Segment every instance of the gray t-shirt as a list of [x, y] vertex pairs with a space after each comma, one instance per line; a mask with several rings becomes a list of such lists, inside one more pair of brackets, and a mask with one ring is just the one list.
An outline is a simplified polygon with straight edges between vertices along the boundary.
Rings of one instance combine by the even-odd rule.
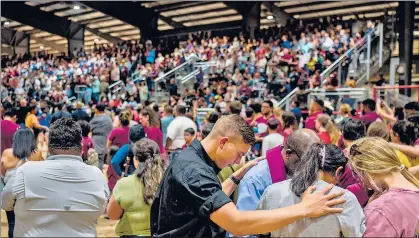
[[[271, 233], [271, 237], [339, 237], [342, 235], [345, 237], [361, 237], [365, 231], [365, 217], [363, 211], [354, 195], [346, 189], [342, 198], [347, 201], [343, 204], [335, 206], [345, 209], [342, 213], [333, 213], [317, 218], [306, 218], [298, 221]], [[290, 206], [301, 202], [301, 198], [296, 196], [291, 190], [291, 180], [287, 180], [280, 183], [273, 184], [267, 188], [263, 194], [258, 206], [257, 210], [270, 210]], [[318, 191], [329, 184], [320, 180], [314, 183]], [[335, 192], [343, 189], [336, 186], [330, 192]]]
[[7, 211], [14, 210], [16, 218], [16, 225], [14, 229], [14, 237], [57, 237], [61, 236], [76, 237], [97, 237], [96, 226], [97, 220], [104, 212], [108, 201], [110, 192], [105, 178], [100, 170], [96, 167], [85, 164], [80, 156], [64, 155], [49, 156], [47, 160], [38, 162], [27, 162], [18, 168], [15, 175], [10, 178], [1, 194], [2, 208]]
[[96, 151], [99, 155], [103, 155], [107, 153], [107, 140], [110, 133], [113, 128], [112, 122], [111, 118], [108, 115], [104, 114], [103, 115], [99, 115], [94, 117], [89, 123], [91, 128], [93, 143], [94, 147]]

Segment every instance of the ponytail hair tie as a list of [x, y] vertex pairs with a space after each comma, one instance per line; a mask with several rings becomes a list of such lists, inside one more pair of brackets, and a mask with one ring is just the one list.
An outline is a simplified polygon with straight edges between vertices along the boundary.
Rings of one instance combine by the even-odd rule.
[[321, 158], [322, 156], [322, 160], [321, 165], [323, 169], [325, 161], [326, 153], [326, 146], [324, 145], [321, 152], [320, 153]]

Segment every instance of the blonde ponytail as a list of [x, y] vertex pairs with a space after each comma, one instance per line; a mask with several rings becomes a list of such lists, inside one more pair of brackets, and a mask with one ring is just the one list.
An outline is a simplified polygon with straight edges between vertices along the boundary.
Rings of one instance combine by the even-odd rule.
[[401, 163], [395, 152], [389, 144], [389, 143], [382, 138], [376, 137], [368, 137], [357, 140], [349, 149], [349, 157], [351, 165], [355, 172], [360, 176], [365, 178], [370, 181], [371, 184], [376, 186], [373, 180], [373, 176], [388, 174], [394, 172], [399, 172], [410, 182], [414, 185], [419, 188], [419, 182]]

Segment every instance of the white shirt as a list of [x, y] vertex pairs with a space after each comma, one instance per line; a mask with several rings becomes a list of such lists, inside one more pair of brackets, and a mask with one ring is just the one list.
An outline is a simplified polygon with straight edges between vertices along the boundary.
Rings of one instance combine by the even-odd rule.
[[189, 128], [193, 128], [197, 133], [197, 127], [195, 123], [192, 120], [185, 116], [177, 116], [169, 125], [167, 129], [167, 137], [171, 139], [173, 141], [172, 145], [170, 149], [180, 149], [186, 143], [184, 139], [184, 131]]
[[283, 144], [284, 140], [284, 137], [278, 133], [272, 133], [274, 134], [270, 134], [265, 137], [264, 138], [262, 144], [262, 156], [266, 156], [266, 153], [268, 150]]

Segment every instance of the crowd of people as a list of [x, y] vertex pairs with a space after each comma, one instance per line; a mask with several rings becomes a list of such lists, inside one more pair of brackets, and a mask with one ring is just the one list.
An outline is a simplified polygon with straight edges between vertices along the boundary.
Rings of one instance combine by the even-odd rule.
[[[191, 34], [186, 43], [157, 44], [156, 48], [151, 41], [126, 42], [116, 45], [96, 46], [91, 53], [75, 50], [72, 57], [41, 54], [33, 58], [26, 55], [2, 60], [2, 75], [1, 142], [2, 208], [6, 211], [9, 227], [9, 236], [96, 236], [96, 221], [101, 214], [118, 222], [114, 233], [121, 237], [144, 236], [199, 236], [203, 237], [259, 235], [284, 236], [395, 236], [412, 237], [419, 234], [419, 102], [410, 102], [400, 107], [386, 104], [383, 99], [367, 99], [359, 103], [343, 101], [336, 116], [322, 99], [315, 98], [311, 103], [298, 97], [289, 112], [274, 107], [274, 102], [296, 88], [304, 98], [304, 89], [322, 87], [320, 72], [344, 54], [374, 28], [374, 23], [358, 21], [353, 23], [333, 19], [302, 24], [294, 22], [284, 27], [261, 31], [253, 41], [241, 34], [235, 37], [213, 37], [209, 34]], [[207, 78], [205, 71], [197, 75], [193, 89], [179, 92], [175, 79], [155, 85], [153, 79], [192, 58], [202, 61], [215, 61]], [[358, 59], [349, 58], [340, 79], [332, 73], [324, 86], [329, 89], [354, 80], [350, 72], [357, 69]], [[152, 102], [154, 90], [168, 90], [169, 97], [160, 103]], [[198, 108], [210, 109], [203, 120], [198, 115]]]

